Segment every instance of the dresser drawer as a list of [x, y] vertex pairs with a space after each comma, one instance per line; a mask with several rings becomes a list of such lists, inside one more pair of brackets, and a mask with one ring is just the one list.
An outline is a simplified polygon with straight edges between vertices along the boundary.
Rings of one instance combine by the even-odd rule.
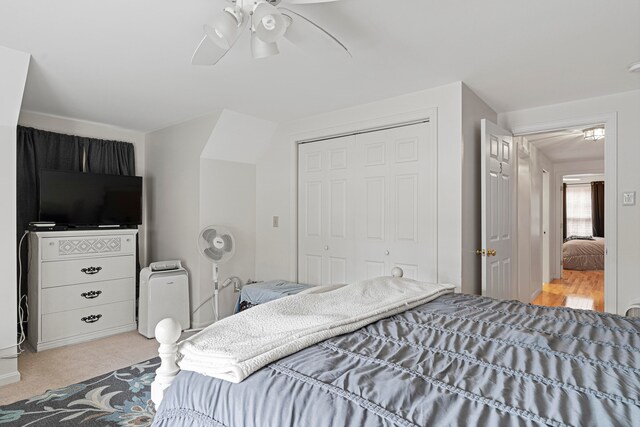
[[70, 237], [54, 237], [42, 239], [42, 260], [60, 260], [72, 258], [94, 257], [98, 255], [121, 255], [134, 254], [136, 249], [136, 239], [135, 235], [117, 235]]
[[83, 259], [60, 261], [43, 262], [41, 268], [42, 277], [41, 282], [43, 288], [85, 283], [90, 283], [118, 279], [129, 278], [134, 277], [135, 267], [133, 254], [128, 256], [110, 257], [87, 259]]
[[56, 287], [43, 289], [41, 294], [42, 314], [48, 314], [57, 312], [73, 310], [135, 299], [135, 278], [123, 279], [85, 284]]
[[134, 303], [132, 299], [131, 301], [120, 302], [93, 307], [62, 312], [42, 315], [42, 341], [47, 342], [100, 331], [102, 330], [126, 325], [134, 322]]

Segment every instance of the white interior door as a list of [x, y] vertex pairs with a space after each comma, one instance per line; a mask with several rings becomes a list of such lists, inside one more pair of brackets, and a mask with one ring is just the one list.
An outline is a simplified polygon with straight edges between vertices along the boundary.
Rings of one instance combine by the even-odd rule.
[[355, 267], [353, 263], [354, 224], [353, 205], [353, 176], [355, 168], [352, 163], [355, 137], [349, 136], [315, 143], [304, 144], [299, 147], [299, 184], [298, 260], [299, 278], [301, 282], [315, 285], [328, 284], [347, 283], [355, 279]]
[[356, 177], [356, 260], [358, 277], [363, 279], [387, 275], [395, 265], [403, 269], [405, 277], [432, 282], [437, 281], [436, 244], [437, 240], [435, 203], [437, 188], [436, 147], [429, 122], [363, 134], [356, 136], [357, 156], [360, 160], [360, 169]]
[[516, 192], [514, 176], [516, 169], [512, 134], [489, 121], [483, 119], [481, 123], [482, 132], [481, 169], [481, 222], [483, 251], [482, 274], [482, 291], [483, 295], [501, 299], [515, 298], [516, 287], [514, 282], [516, 265], [514, 255], [515, 231]]

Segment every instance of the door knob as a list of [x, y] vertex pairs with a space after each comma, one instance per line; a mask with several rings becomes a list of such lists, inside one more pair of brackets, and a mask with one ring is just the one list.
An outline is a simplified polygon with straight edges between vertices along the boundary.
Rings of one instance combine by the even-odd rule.
[[478, 249], [475, 251], [476, 255], [481, 256], [485, 256], [485, 250], [483, 249]]
[[388, 256], [390, 253], [387, 249], [385, 252], [385, 256], [386, 254]]
[[329, 250], [329, 246], [325, 246], [324, 249], [325, 251]]
[[488, 256], [496, 256], [496, 252], [497, 254], [496, 250], [488, 250], [487, 253]]

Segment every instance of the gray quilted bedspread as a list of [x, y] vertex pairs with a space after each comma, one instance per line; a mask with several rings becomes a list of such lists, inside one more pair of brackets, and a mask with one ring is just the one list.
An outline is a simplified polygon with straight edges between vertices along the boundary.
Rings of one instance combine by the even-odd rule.
[[181, 372], [167, 393], [154, 420], [154, 426], [310, 426], [510, 426], [533, 425], [569, 426], [623, 426], [640, 425], [640, 322], [622, 317], [561, 308], [548, 308], [464, 295], [447, 295], [427, 304], [372, 324], [355, 332], [325, 341], [269, 365], [237, 385], [186, 371]]

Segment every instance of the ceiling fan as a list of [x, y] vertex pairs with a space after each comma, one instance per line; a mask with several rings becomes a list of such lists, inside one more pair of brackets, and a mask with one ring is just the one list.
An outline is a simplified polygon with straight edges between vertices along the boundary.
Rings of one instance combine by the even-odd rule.
[[197, 47], [190, 62], [194, 65], [215, 65], [231, 50], [240, 37], [244, 29], [248, 26], [251, 37], [251, 52], [254, 59], [269, 57], [279, 53], [278, 42], [284, 38], [294, 44], [304, 43], [305, 38], [312, 36], [321, 36], [351, 56], [346, 46], [330, 33], [311, 20], [297, 12], [285, 7], [287, 4], [296, 5], [333, 2], [339, 0], [227, 0], [230, 4], [217, 14], [211, 23], [204, 25], [204, 36]]

